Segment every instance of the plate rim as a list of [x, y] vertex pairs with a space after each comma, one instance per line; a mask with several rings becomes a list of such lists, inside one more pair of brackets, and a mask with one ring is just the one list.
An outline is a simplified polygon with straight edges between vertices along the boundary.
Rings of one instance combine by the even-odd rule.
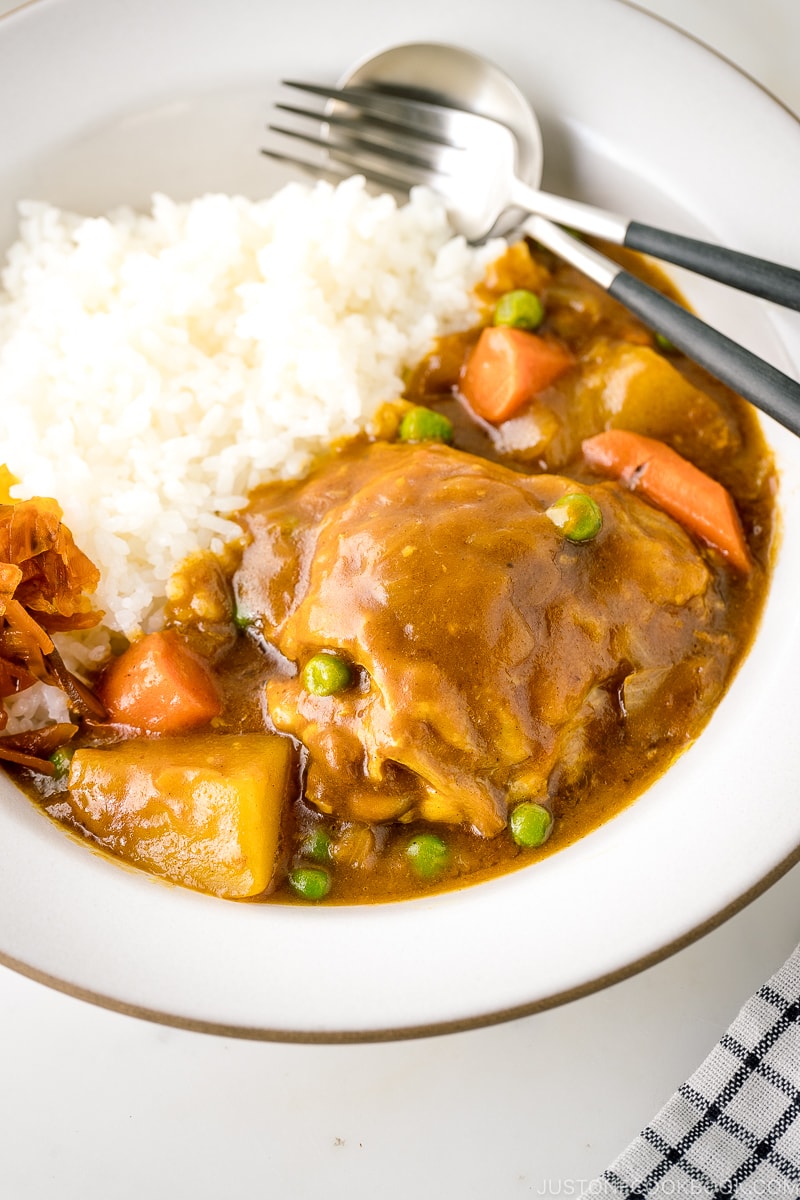
[[123, 1001], [71, 983], [25, 963], [0, 951], [0, 966], [62, 994], [118, 1014], [185, 1031], [249, 1041], [312, 1045], [375, 1044], [419, 1039], [472, 1031], [521, 1019], [585, 998], [631, 978], [671, 957], [720, 927], [754, 902], [800, 862], [799, 843], [785, 859], [721, 910], [665, 945], [627, 964], [576, 986], [537, 1000], [465, 1018], [389, 1028], [329, 1031], [284, 1029], [232, 1024], [182, 1016]]
[[[0, 949], [0, 965], [61, 993], [105, 1009], [173, 1028], [252, 1041], [315, 1044], [353, 1044], [409, 1040], [477, 1029], [518, 1019], [583, 998], [636, 975], [665, 960], [715, 930], [740, 912], [775, 884], [800, 861], [799, 842], [781, 861], [716, 912], [663, 945], [620, 966], [577, 985], [532, 1001], [481, 1013], [473, 1017], [460, 1017], [398, 1027], [336, 1030], [300, 1030], [231, 1024], [208, 1019], [188, 1017], [117, 999], [102, 992], [80, 986], [23, 961]], [[723, 53], [668, 18], [644, 8], [633, 0], [613, 0], [614, 5], [634, 11], [650, 22], [667, 28], [684, 40], [694, 44], [747, 82], [791, 118], [800, 131], [800, 115], [761, 82]], [[26, 0], [0, 16], [0, 24], [30, 9], [54, 4], [54, 0]], [[55, 0], [60, 5], [67, 0]]]

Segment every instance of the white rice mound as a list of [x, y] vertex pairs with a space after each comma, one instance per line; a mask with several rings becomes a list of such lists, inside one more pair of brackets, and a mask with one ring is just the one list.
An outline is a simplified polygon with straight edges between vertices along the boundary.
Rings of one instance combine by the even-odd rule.
[[[503, 243], [473, 249], [451, 231], [444, 210], [432, 194], [419, 190], [401, 207], [390, 196], [371, 197], [358, 177], [336, 187], [289, 185], [265, 202], [214, 194], [183, 204], [157, 194], [147, 216], [123, 209], [101, 218], [83, 218], [37, 202], [20, 205], [20, 237], [8, 254], [0, 304], [0, 456], [19, 481], [14, 497], [55, 496], [79, 545], [102, 570], [96, 601], [109, 628], [131, 635], [157, 622], [171, 573], [183, 558], [201, 548], [218, 549], [240, 531], [227, 517], [243, 506], [248, 492], [268, 480], [299, 475], [327, 443], [365, 428], [380, 404], [401, 394], [403, 370], [424, 356], [436, 336], [468, 325], [476, 314], [472, 289]], [[101, 634], [95, 641], [95, 658], [105, 652]]]

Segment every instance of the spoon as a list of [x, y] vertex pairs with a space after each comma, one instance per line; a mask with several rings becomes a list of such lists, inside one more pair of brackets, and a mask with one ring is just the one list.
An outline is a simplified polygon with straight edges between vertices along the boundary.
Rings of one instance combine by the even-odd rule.
[[[581, 202], [539, 190], [545, 155], [541, 130], [532, 106], [510, 78], [493, 63], [458, 47], [435, 43], [413, 43], [394, 47], [359, 62], [342, 81], [339, 87], [408, 92], [440, 104], [489, 118], [512, 132], [505, 158], [511, 207], [539, 215], [565, 226], [650, 255], [795, 310], [800, 310], [800, 271], [693, 238], [675, 234]], [[475, 211], [476, 225], [467, 233], [471, 240], [483, 240], [492, 230]], [[498, 143], [495, 137], [492, 144], [497, 162]]]

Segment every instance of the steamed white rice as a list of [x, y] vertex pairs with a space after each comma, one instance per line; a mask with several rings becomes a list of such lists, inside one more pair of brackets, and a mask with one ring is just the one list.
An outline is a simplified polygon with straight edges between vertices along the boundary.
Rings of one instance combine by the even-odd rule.
[[321, 447], [366, 426], [380, 404], [400, 395], [403, 369], [422, 358], [436, 336], [469, 323], [475, 313], [471, 290], [502, 245], [473, 249], [452, 234], [443, 209], [430, 193], [419, 191], [401, 208], [389, 196], [371, 198], [357, 177], [336, 187], [290, 185], [263, 203], [214, 194], [183, 205], [157, 195], [147, 216], [123, 209], [103, 218], [82, 218], [41, 203], [22, 204], [20, 238], [9, 252], [0, 305], [0, 455], [20, 482], [15, 497], [54, 496], [79, 545], [102, 570], [96, 599], [108, 627], [131, 635], [157, 618], [171, 572], [184, 556], [236, 536], [239, 528], [227, 519], [260, 482], [301, 473]]

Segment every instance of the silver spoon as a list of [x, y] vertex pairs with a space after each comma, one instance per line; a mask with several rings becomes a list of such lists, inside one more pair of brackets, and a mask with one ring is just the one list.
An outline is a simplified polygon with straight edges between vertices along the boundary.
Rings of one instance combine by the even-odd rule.
[[[288, 112], [323, 123], [319, 137], [272, 125], [273, 130], [324, 149], [326, 158], [316, 164], [265, 149], [267, 155], [334, 178], [360, 171], [380, 185], [403, 192], [415, 183], [426, 183], [442, 194], [455, 227], [470, 236], [464, 225], [476, 221], [472, 191], [484, 192], [493, 172], [486, 169], [486, 154], [470, 157], [469, 137], [475, 112], [486, 118], [487, 136], [503, 131], [508, 140], [517, 143], [516, 174], [538, 184], [543, 162], [541, 133], [530, 105], [514, 83], [491, 62], [460, 48], [432, 43], [418, 43], [394, 47], [359, 63], [333, 89], [311, 84], [290, 85], [329, 100], [323, 115], [280, 104]], [[800, 384], [716, 330], [540, 215], [529, 217], [521, 228], [588, 276], [678, 348], [752, 403], [800, 436]], [[458, 172], [479, 165], [468, 194], [463, 187], [466, 178]], [[606, 237], [621, 219], [604, 213], [610, 227], [599, 226]], [[496, 204], [491, 218], [507, 212], [507, 204]], [[488, 233], [486, 209], [481, 224], [482, 237]], [[568, 201], [564, 202], [582, 210], [599, 211]]]

